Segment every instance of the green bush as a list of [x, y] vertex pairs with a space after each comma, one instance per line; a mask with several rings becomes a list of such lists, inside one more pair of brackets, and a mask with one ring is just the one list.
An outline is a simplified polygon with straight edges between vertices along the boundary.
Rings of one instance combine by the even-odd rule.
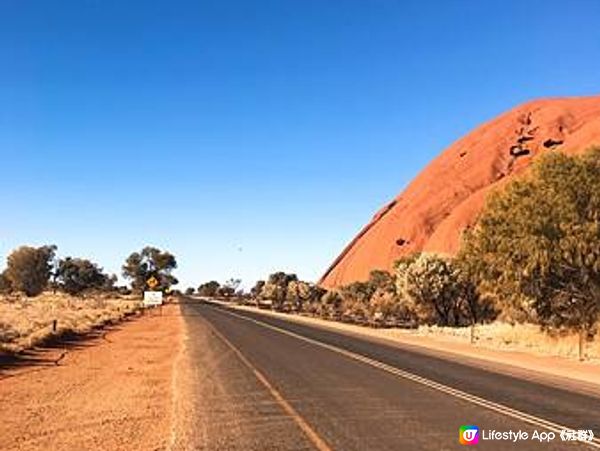
[[535, 162], [531, 172], [509, 184], [505, 189], [490, 196], [477, 224], [466, 236], [460, 259], [465, 261], [483, 289], [494, 295], [502, 310], [517, 311], [526, 319], [535, 321], [548, 328], [578, 331], [581, 338], [595, 334], [600, 314], [600, 149], [593, 149], [580, 156], [568, 156], [561, 153], [548, 153]]

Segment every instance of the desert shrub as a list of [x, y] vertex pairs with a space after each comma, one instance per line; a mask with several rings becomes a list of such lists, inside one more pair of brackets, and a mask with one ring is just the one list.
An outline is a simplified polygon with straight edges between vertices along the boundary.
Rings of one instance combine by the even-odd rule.
[[24, 293], [28, 296], [35, 296], [41, 293], [46, 287], [52, 273], [54, 259], [56, 250], [56, 246], [43, 246], [38, 248], [27, 246], [22, 246], [11, 253], [7, 259], [7, 268], [4, 274], [13, 289]]
[[292, 280], [287, 284], [286, 301], [286, 306], [288, 310], [299, 312], [308, 310], [312, 310], [309, 306], [319, 301], [325, 292], [323, 289], [311, 283], [298, 280]]
[[86, 290], [95, 289], [104, 289], [110, 287], [112, 279], [107, 275], [103, 273], [102, 269], [90, 261], [85, 259], [67, 257], [59, 262], [56, 273], [56, 280], [59, 287], [66, 292], [74, 295], [79, 294]]
[[197, 290], [198, 296], [209, 297], [215, 297], [219, 291], [220, 287], [219, 282], [215, 281], [210, 281], [200, 285]]
[[284, 310], [287, 306], [286, 305], [288, 286], [291, 282], [297, 282], [299, 278], [294, 274], [289, 274], [280, 271], [270, 275], [262, 287], [259, 298], [272, 301], [272, 306], [273, 310], [280, 311]]
[[344, 316], [361, 320], [369, 318], [369, 303], [374, 290], [373, 286], [367, 282], [361, 281], [356, 281], [340, 288], [339, 291], [339, 295], [341, 299], [340, 309]]
[[331, 318], [337, 316], [340, 310], [342, 302], [342, 298], [338, 292], [334, 291], [326, 291], [321, 298], [317, 312], [318, 315], [324, 318]]
[[600, 150], [594, 149], [581, 156], [568, 156], [561, 153], [548, 153], [535, 162], [531, 172], [507, 185], [505, 189], [490, 196], [476, 226], [466, 234], [461, 256], [469, 265], [482, 287], [495, 295], [502, 309], [517, 309], [544, 327], [578, 331], [581, 337], [594, 335], [600, 314]]
[[251, 296], [255, 299], [259, 298], [262, 292], [262, 290], [265, 284], [265, 280], [260, 280], [255, 283], [255, 285], [251, 288], [250, 292]]
[[483, 301], [479, 294], [475, 285], [468, 275], [454, 259], [440, 255], [423, 253], [419, 255], [413, 255], [400, 260], [395, 265], [398, 296], [409, 304], [408, 308], [414, 311], [420, 322], [442, 326], [458, 326], [465, 325], [491, 318], [493, 312], [489, 307], [489, 303]]
[[12, 289], [11, 283], [6, 274], [6, 270], [5, 272], [0, 273], [0, 293], [8, 293], [13, 290]]
[[371, 290], [371, 294], [369, 299], [368, 312], [369, 317], [373, 320], [382, 321], [393, 320], [405, 322], [409, 322], [415, 319], [415, 313], [411, 306], [401, 298], [398, 294], [396, 279], [394, 275], [386, 271], [375, 270], [370, 273], [368, 284]]
[[228, 298], [235, 296], [237, 290], [241, 283], [241, 279], [236, 279], [232, 278], [227, 281], [221, 286], [217, 289], [217, 296]]

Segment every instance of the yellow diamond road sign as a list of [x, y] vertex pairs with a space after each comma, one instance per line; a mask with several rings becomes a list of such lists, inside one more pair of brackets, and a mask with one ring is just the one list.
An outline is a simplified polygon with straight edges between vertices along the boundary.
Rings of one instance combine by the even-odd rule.
[[146, 282], [148, 286], [150, 289], [154, 289], [157, 285], [158, 287], [159, 281], [155, 278], [157, 277], [151, 276]]

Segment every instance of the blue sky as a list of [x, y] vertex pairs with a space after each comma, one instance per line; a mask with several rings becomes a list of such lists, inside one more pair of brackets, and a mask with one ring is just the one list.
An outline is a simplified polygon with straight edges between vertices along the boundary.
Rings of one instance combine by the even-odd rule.
[[176, 253], [183, 287], [211, 279], [242, 278], [247, 286], [277, 269], [297, 272], [303, 278], [314, 280], [381, 205], [397, 194], [438, 152], [478, 124], [519, 103], [540, 96], [587, 95], [600, 93], [600, 1], [326, 1], [316, 0], [240, 1], [39, 1], [5, 0], [0, 3], [0, 198], [0, 260], [19, 244], [57, 243], [61, 255], [85, 256], [94, 260], [116, 273], [128, 253], [150, 243]]

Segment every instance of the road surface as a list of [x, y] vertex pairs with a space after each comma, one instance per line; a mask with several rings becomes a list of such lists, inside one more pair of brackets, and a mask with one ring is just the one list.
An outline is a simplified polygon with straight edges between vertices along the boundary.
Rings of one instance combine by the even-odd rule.
[[[195, 405], [197, 425], [190, 435], [187, 447], [198, 449], [247, 450], [429, 450], [464, 449], [458, 442], [458, 430], [460, 425], [477, 425], [480, 429], [479, 448], [494, 450], [519, 449], [563, 450], [568, 449], [600, 449], [600, 440], [587, 444], [563, 442], [558, 434], [563, 427], [590, 430], [600, 434], [600, 398], [519, 379], [412, 350], [287, 321], [257, 313], [229, 309], [217, 305], [190, 301], [181, 306], [188, 328], [188, 345], [195, 376], [192, 401]], [[491, 430], [505, 432], [528, 432], [528, 439], [519, 442], [483, 440], [482, 434]], [[556, 438], [548, 444], [532, 437], [536, 433], [555, 432]]]

